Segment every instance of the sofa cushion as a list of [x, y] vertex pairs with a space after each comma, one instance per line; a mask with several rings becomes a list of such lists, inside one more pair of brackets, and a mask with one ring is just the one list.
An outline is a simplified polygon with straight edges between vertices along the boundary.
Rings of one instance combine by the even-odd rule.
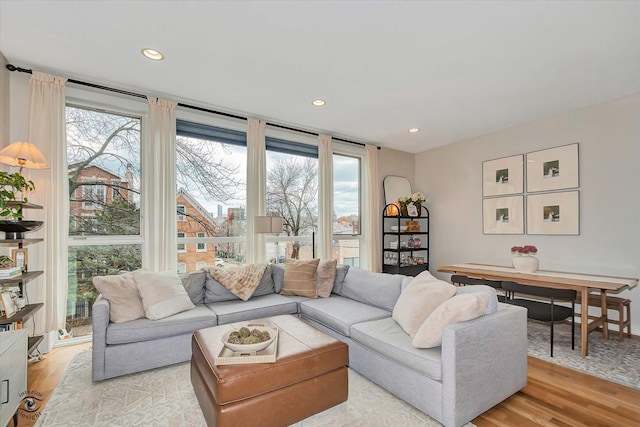
[[[241, 300], [222, 284], [215, 280], [209, 272], [206, 272], [205, 292], [204, 299], [205, 304], [226, 301]], [[267, 266], [258, 286], [252, 294], [251, 298], [272, 294], [274, 293], [274, 282], [272, 276], [272, 270], [271, 266]]]
[[186, 273], [179, 274], [183, 285], [193, 304], [202, 304], [204, 301], [205, 286], [206, 280], [206, 273], [202, 270], [198, 270]]
[[452, 284], [434, 278], [428, 271], [424, 271], [414, 278], [401, 293], [394, 307], [392, 317], [412, 338], [420, 327], [431, 313], [444, 302], [455, 295], [457, 288]]
[[391, 312], [400, 294], [402, 280], [406, 277], [402, 275], [382, 273], [375, 273], [355, 267], [350, 267], [344, 281], [340, 295], [363, 303], [386, 309]]
[[110, 323], [107, 329], [106, 336], [106, 343], [110, 345], [115, 344], [120, 344], [131, 343], [175, 336], [187, 333], [191, 333], [196, 330], [217, 325], [216, 315], [206, 307], [201, 305], [191, 310], [182, 312], [159, 320], [150, 320], [146, 318], [142, 318], [125, 323]]
[[194, 308], [194, 305], [182, 284], [182, 282], [175, 272], [162, 272], [134, 271], [133, 276], [140, 295], [147, 319], [157, 320]]
[[284, 276], [283, 287], [280, 293], [282, 295], [291, 295], [304, 296], [316, 299], [318, 295], [316, 285], [316, 271], [319, 263], [319, 259], [305, 260], [285, 259], [285, 272]]
[[327, 260], [319, 262], [316, 272], [316, 286], [318, 297], [322, 298], [326, 298], [331, 295], [335, 280], [336, 272], [337, 260]]
[[126, 273], [122, 274], [105, 276], [95, 276], [92, 280], [95, 287], [109, 303], [109, 314], [111, 322], [120, 323], [129, 321], [145, 317], [145, 313], [141, 298], [132, 273]]
[[240, 321], [250, 320], [284, 314], [297, 314], [297, 302], [284, 296], [273, 294], [258, 297], [254, 297], [246, 301], [239, 300], [219, 302], [214, 304], [207, 304], [207, 307], [216, 314], [218, 320], [218, 324], [225, 324]]
[[306, 317], [316, 321], [346, 336], [350, 336], [350, 330], [351, 326], [357, 323], [388, 317], [390, 317], [390, 313], [383, 309], [366, 304], [344, 297], [333, 295], [329, 298], [323, 299], [311, 299], [300, 304], [300, 311], [303, 317]]
[[356, 324], [351, 327], [351, 338], [355, 341], [380, 354], [398, 363], [423, 374], [435, 380], [442, 381], [442, 361], [440, 348], [428, 349], [418, 349], [412, 346], [411, 339], [397, 323], [391, 318], [389, 318]]
[[412, 345], [418, 348], [430, 348], [440, 346], [442, 342], [442, 335], [445, 327], [451, 324], [474, 319], [481, 316], [485, 313], [488, 302], [488, 297], [485, 293], [477, 292], [457, 295], [441, 304], [425, 321], [415, 335], [412, 341]]

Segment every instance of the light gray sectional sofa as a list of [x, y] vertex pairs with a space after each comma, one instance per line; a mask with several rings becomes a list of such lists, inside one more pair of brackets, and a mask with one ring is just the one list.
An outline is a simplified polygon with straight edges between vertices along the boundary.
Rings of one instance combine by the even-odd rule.
[[[193, 331], [219, 324], [285, 314], [297, 315], [303, 320], [349, 344], [350, 367], [384, 388], [447, 426], [461, 426], [524, 387], [527, 380], [527, 342], [526, 309], [497, 302], [494, 288], [483, 287], [482, 291], [493, 294], [486, 314], [476, 319], [447, 326], [444, 330], [441, 347], [418, 349], [412, 346], [410, 337], [391, 317], [393, 308], [402, 290], [410, 281], [411, 277], [370, 272], [354, 267], [338, 266], [333, 292], [329, 298], [312, 299], [303, 297], [279, 295], [284, 278], [284, 266], [272, 265], [267, 270], [260, 285], [249, 301], [241, 301], [204, 271], [189, 273], [183, 277], [183, 283], [196, 308], [154, 322], [145, 318], [123, 323], [109, 322], [109, 302], [100, 297], [93, 306], [93, 377], [96, 381], [189, 360], [191, 356], [190, 342]], [[472, 292], [472, 287], [460, 288], [458, 292]]]

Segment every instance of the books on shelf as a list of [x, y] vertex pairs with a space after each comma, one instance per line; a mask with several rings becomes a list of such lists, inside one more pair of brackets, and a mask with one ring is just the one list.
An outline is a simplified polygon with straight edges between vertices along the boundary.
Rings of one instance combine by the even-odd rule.
[[4, 331], [21, 330], [22, 328], [22, 321], [16, 321], [18, 322], [14, 322], [5, 324], [0, 324], [0, 332]]
[[18, 266], [9, 268], [1, 269], [0, 270], [0, 279], [12, 278], [18, 276], [22, 275], [22, 268]]

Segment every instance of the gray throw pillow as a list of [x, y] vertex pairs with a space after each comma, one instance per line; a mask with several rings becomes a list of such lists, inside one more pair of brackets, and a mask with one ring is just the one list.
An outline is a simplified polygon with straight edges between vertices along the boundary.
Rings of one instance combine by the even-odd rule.
[[341, 295], [341, 291], [344, 283], [344, 280], [348, 272], [350, 265], [337, 265], [336, 270], [336, 275], [332, 292], [338, 295]]
[[285, 269], [284, 264], [271, 264], [273, 281], [274, 283], [274, 287], [275, 293], [279, 294], [281, 291], [283, 286]]
[[193, 304], [202, 304], [204, 300], [206, 277], [205, 272], [201, 270], [189, 272], [187, 273], [179, 274], [181, 281]]
[[387, 310], [392, 311], [400, 294], [402, 281], [405, 276], [402, 275], [382, 273], [375, 273], [355, 267], [350, 267], [344, 281], [341, 291], [342, 296]]

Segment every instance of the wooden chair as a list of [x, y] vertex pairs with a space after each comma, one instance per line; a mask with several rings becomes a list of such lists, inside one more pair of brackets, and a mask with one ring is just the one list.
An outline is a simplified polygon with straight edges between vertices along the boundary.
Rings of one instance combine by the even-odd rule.
[[[514, 282], [507, 281], [503, 281], [501, 286], [507, 292], [508, 298], [507, 303], [520, 306], [527, 308], [527, 314], [528, 318], [546, 322], [550, 322], [550, 353], [553, 358], [554, 329], [554, 322], [567, 319], [571, 316], [572, 322], [572, 337], [571, 344], [572, 351], [575, 347], [575, 301], [577, 292], [575, 290], [550, 288], [519, 284]], [[546, 298], [550, 298], [550, 303], [534, 300], [514, 298], [516, 293]], [[553, 304], [556, 298], [562, 300], [571, 301], [571, 308]]]
[[[484, 285], [492, 287], [496, 289], [496, 290], [501, 289], [501, 281], [496, 281], [484, 279], [471, 278], [466, 276], [460, 275], [451, 275], [451, 281], [454, 285], [458, 286], [473, 285]], [[507, 297], [499, 294], [497, 297], [499, 302], [505, 302]]]

